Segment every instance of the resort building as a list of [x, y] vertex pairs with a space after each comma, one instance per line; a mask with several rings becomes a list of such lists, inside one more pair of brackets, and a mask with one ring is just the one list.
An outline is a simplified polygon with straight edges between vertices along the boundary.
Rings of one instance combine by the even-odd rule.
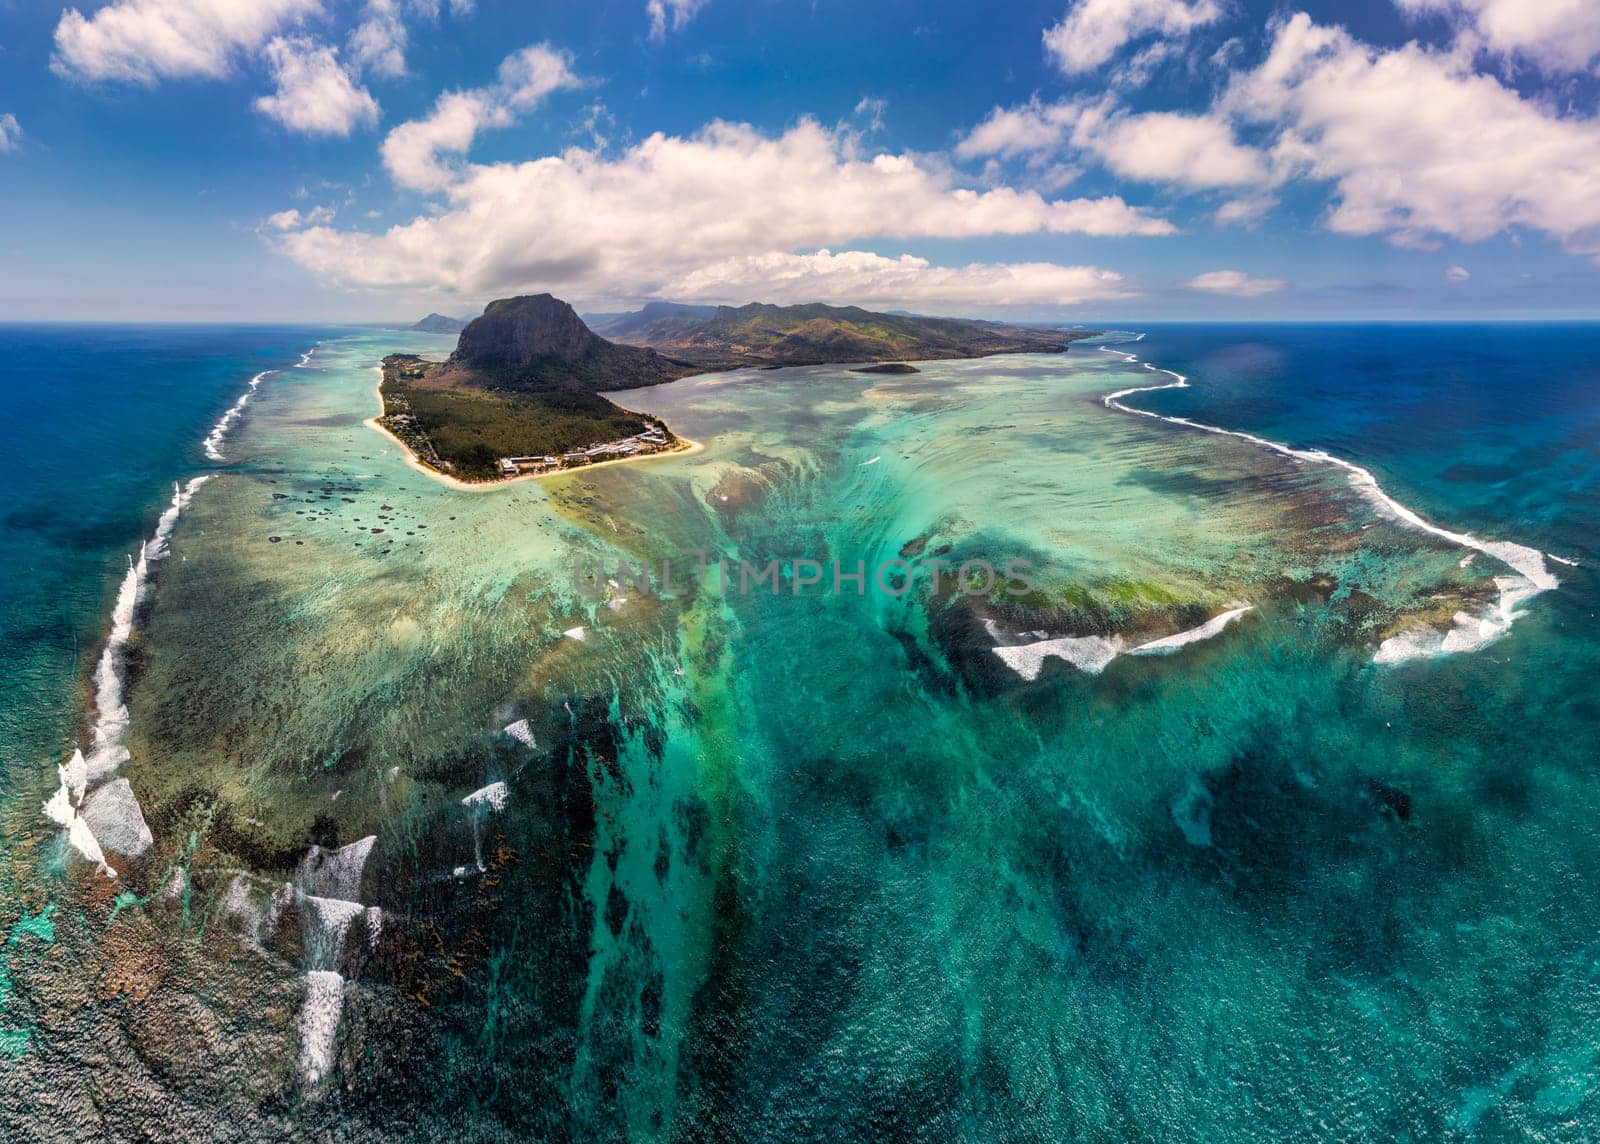
[[666, 447], [670, 443], [659, 426], [647, 423], [646, 430], [638, 435], [615, 441], [602, 443], [581, 451], [568, 452], [558, 457], [553, 455], [504, 457], [498, 460], [499, 471], [504, 476], [509, 477], [525, 471], [540, 473], [589, 464], [601, 460], [631, 457], [646, 454]]

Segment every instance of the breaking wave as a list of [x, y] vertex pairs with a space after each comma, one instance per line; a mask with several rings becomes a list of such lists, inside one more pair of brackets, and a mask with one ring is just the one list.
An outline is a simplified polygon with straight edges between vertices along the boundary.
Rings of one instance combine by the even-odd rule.
[[[1127, 654], [1143, 656], [1172, 654], [1191, 644], [1208, 640], [1220, 634], [1233, 622], [1253, 609], [1253, 605], [1245, 604], [1220, 614], [1197, 627], [1130, 647], [1122, 636], [1061, 637], [1041, 640], [1028, 644], [995, 646], [992, 651], [1023, 678], [1030, 681], [1038, 679], [1047, 658], [1060, 658], [1087, 674], [1100, 674], [1118, 655]], [[1001, 636], [999, 629], [990, 621], [985, 624], [992, 638]]]
[[[115, 839], [115, 851], [137, 858], [153, 841], [136, 799], [126, 784], [109, 781], [130, 755], [124, 743], [129, 717], [125, 701], [124, 652], [133, 632], [137, 609], [148, 582], [152, 564], [167, 556], [172, 534], [196, 491], [215, 474], [203, 474], [174, 487], [174, 497], [160, 516], [151, 535], [130, 557], [111, 612], [109, 634], [93, 674], [94, 694], [87, 753], [80, 747], [65, 764], [58, 764], [58, 788], [42, 806], [43, 815], [63, 827], [69, 844], [106, 876], [117, 876], [106, 857], [105, 848]], [[221, 445], [264, 378], [276, 371], [256, 373], [239, 399], [228, 409], [201, 443], [208, 459], [222, 461]], [[307, 367], [317, 347], [304, 352], [297, 366]], [[106, 838], [97, 838], [93, 827], [97, 822]]]
[[202, 443], [207, 457], [214, 462], [222, 462], [225, 458], [220, 449], [227, 435], [242, 415], [247, 404], [259, 387], [263, 379], [276, 371], [268, 370], [259, 373], [252, 377], [246, 390], [222, 416]]
[[167, 556], [169, 540], [181, 515], [197, 489], [211, 477], [203, 474], [176, 488], [171, 503], [161, 515], [150, 538], [141, 544], [137, 557], [131, 557], [112, 610], [110, 632], [94, 673], [95, 694], [88, 755], [78, 748], [67, 764], [58, 765], [59, 788], [42, 807], [44, 815], [66, 829], [69, 843], [104, 874], [115, 876], [90, 822], [96, 819], [113, 826], [121, 851], [135, 857], [150, 845], [150, 833], [131, 790], [112, 799], [97, 800], [104, 804], [97, 812], [91, 805], [99, 791], [90, 789], [110, 778], [130, 756], [123, 742], [129, 719], [124, 693], [123, 657], [125, 648], [132, 635], [136, 610], [148, 580], [151, 564]]
[[[1209, 433], [1234, 437], [1294, 460], [1332, 465], [1345, 471], [1355, 491], [1386, 516], [1407, 527], [1491, 557], [1512, 570], [1515, 576], [1494, 578], [1500, 596], [1495, 605], [1481, 615], [1457, 613], [1450, 631], [1410, 631], [1383, 641], [1373, 659], [1376, 663], [1391, 664], [1419, 658], [1477, 650], [1505, 634], [1522, 613], [1519, 606], [1535, 595], [1559, 586], [1559, 580], [1548, 570], [1543, 552], [1514, 542], [1486, 540], [1435, 525], [1387, 493], [1370, 470], [1319, 449], [1299, 449], [1246, 432], [1230, 430], [1181, 417], [1164, 415], [1125, 404], [1122, 399], [1141, 393], [1189, 387], [1186, 376], [1144, 362], [1144, 369], [1169, 376], [1174, 380], [1149, 386], [1128, 387], [1106, 395], [1102, 402], [1111, 409]], [[1136, 355], [1103, 345], [1100, 351], [1117, 355], [1130, 364], [1140, 362]]]

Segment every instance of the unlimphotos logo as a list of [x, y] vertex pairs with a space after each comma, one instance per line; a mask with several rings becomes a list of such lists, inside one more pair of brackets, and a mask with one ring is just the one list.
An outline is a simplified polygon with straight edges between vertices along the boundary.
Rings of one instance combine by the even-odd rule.
[[691, 583], [744, 597], [764, 592], [774, 595], [866, 595], [869, 589], [895, 598], [910, 592], [920, 578], [936, 594], [948, 586], [965, 595], [988, 596], [998, 588], [1008, 595], [1021, 596], [1035, 589], [1032, 563], [1021, 558], [1007, 559], [998, 571], [992, 562], [981, 558], [956, 562], [940, 558], [910, 560], [898, 558], [881, 561], [869, 569], [865, 559], [852, 563], [803, 557], [775, 558], [759, 563], [691, 550], [676, 557], [662, 557], [657, 564], [619, 560], [608, 570], [604, 560], [580, 556], [573, 560], [571, 583], [575, 592], [590, 599], [604, 599], [614, 591], [669, 598], [682, 595]]

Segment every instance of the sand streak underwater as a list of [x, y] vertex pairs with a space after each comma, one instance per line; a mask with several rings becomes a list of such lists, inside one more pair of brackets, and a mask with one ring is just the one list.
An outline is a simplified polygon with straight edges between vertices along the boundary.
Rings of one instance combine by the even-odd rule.
[[[1600, 1117], [1593, 1081], [1600, 1008], [1593, 937], [1600, 914], [1593, 556], [1563, 523], [1422, 499], [1380, 459], [1205, 409], [1165, 403], [1210, 401], [1186, 342], [1157, 332], [1145, 344], [925, 365], [919, 375], [863, 375], [822, 367], [697, 377], [623, 398], [706, 447], [698, 453], [465, 494], [424, 478], [370, 428], [372, 362], [395, 349], [437, 350], [437, 338], [369, 333], [329, 337], [305, 363], [251, 380], [204, 447], [212, 468], [184, 486], [112, 628], [111, 671], [96, 673], [82, 763], [50, 759], [35, 804], [61, 798], [15, 851], [5, 1021], [31, 1030], [3, 1071], [0, 1126], [14, 1138], [162, 1135], [223, 1139], [1012, 1139], [1144, 1136], [1200, 1140], [1540, 1133], [1579, 1140]], [[1030, 561], [1031, 589], [968, 595], [916, 575], [903, 593], [781, 582], [748, 594], [687, 578], [671, 597], [641, 589], [626, 567], [697, 552], [749, 562]], [[94, 857], [76, 826], [113, 775], [135, 796], [149, 845]], [[572, 583], [578, 558], [612, 570], [598, 599]], [[1539, 463], [1575, 465], [1565, 444]]]

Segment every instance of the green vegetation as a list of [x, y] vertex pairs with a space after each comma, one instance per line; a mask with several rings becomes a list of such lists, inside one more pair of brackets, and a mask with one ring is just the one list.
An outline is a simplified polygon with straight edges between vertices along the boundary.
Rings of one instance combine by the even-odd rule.
[[[712, 368], [878, 361], [872, 372], [916, 373], [903, 359], [972, 357], [1009, 352], [1060, 352], [1086, 331], [1039, 330], [987, 322], [872, 313], [856, 307], [751, 305], [715, 309], [659, 304], [630, 315], [613, 315], [609, 326], [643, 340], [660, 337], [662, 347], [615, 343], [595, 334], [565, 301], [543, 294], [496, 300], [462, 330], [455, 351], [446, 362], [428, 362], [412, 354], [384, 358], [381, 424], [398, 437], [422, 463], [466, 480], [492, 480], [503, 476], [501, 458], [558, 456], [634, 436], [644, 428], [643, 419], [604, 399], [603, 392], [660, 384]], [[431, 314], [425, 323], [452, 321]]]
[[[570, 390], [530, 396], [465, 387], [435, 388], [402, 376], [387, 360], [382, 390], [387, 414], [382, 423], [403, 440], [420, 458], [451, 474], [469, 480], [498, 479], [497, 459], [508, 456], [554, 455], [639, 433], [643, 419], [599, 396]], [[396, 410], [408, 407], [411, 421], [396, 418]]]
[[1091, 331], [1027, 328], [986, 321], [878, 313], [855, 307], [838, 307], [821, 304], [777, 306], [756, 303], [740, 307], [720, 307], [710, 319], [698, 320], [687, 314], [647, 323], [620, 321], [614, 324], [616, 336], [654, 347], [675, 357], [710, 368], [758, 364], [792, 365], [975, 357], [1008, 352], [1059, 352]]
[[1102, 579], [1087, 583], [1071, 583], [1037, 587], [1032, 591], [1014, 597], [998, 592], [989, 599], [993, 610], [1018, 626], [1052, 626], [1079, 633], [1107, 633], [1139, 629], [1154, 623], [1182, 623], [1203, 621], [1208, 611], [1204, 602], [1152, 581], [1131, 579]]

